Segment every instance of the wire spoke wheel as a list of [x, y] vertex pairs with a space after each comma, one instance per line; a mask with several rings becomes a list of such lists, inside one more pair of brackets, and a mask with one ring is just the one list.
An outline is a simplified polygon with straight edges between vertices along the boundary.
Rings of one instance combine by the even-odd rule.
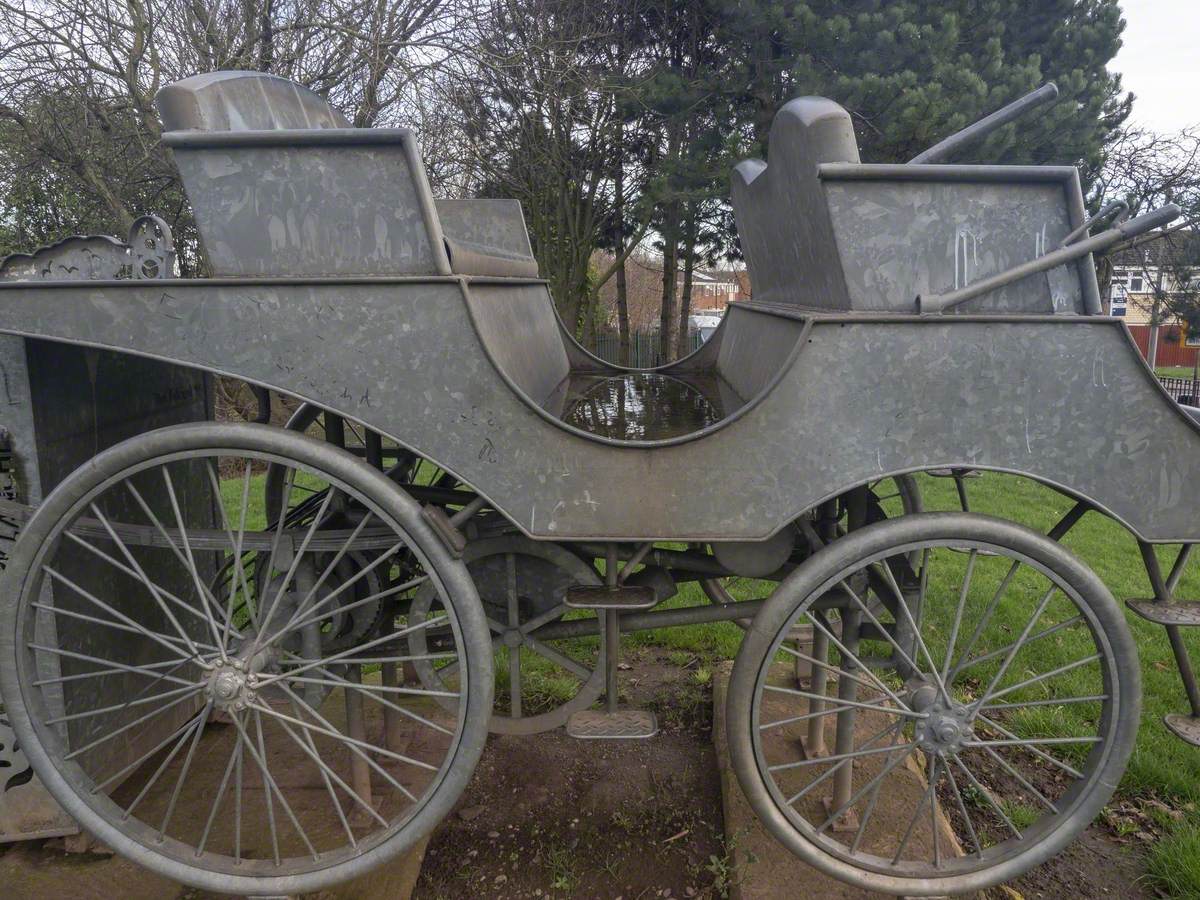
[[[1136, 652], [1123, 615], [1101, 581], [1060, 545], [1023, 527], [971, 513], [919, 514], [866, 527], [820, 551], [785, 581], [757, 618], [736, 660], [728, 702], [731, 755], [742, 787], [763, 821], [793, 852], [832, 875], [872, 890], [913, 895], [948, 894], [977, 890], [1015, 877], [1054, 854], [1088, 825], [1108, 799], [1128, 760], [1139, 720], [1140, 686]], [[805, 654], [787, 641], [798, 625], [808, 625], [828, 649]], [[793, 675], [798, 655], [825, 677], [799, 682]]]
[[[492, 692], [491, 653], [485, 621], [466, 568], [450, 557], [420, 517], [419, 506], [382, 475], [344, 451], [312, 439], [261, 426], [203, 423], [148, 433], [107, 451], [66, 480], [38, 510], [14, 550], [9, 583], [18, 599], [4, 608], [0, 677], [14, 731], [41, 780], [79, 824], [118, 851], [174, 879], [206, 889], [254, 894], [311, 891], [353, 877], [411, 846], [447, 813], [469, 778], [482, 748]], [[434, 627], [442, 631], [435, 659], [457, 665], [454, 689], [435, 692], [404, 679], [409, 634]], [[280, 475], [279, 509], [263, 508], [261, 482], [268, 467]], [[409, 607], [418, 588], [428, 592], [426, 612], [414, 620]], [[322, 498], [300, 517], [295, 510]]]
[[[589, 707], [604, 693], [604, 616], [589, 610], [570, 610], [563, 604], [570, 585], [599, 585], [602, 579], [591, 565], [561, 547], [518, 536], [503, 536], [471, 542], [464, 551], [463, 560], [476, 584], [488, 620], [495, 657], [495, 705], [488, 730], [503, 734], [535, 734], [565, 725], [572, 713]], [[457, 683], [457, 662], [420, 659], [442, 638], [439, 630], [414, 631], [409, 638], [410, 653], [419, 660], [412, 664], [423, 686], [444, 691]], [[566, 617], [595, 620], [597, 635], [563, 639], [538, 638], [537, 629]], [[411, 607], [414, 616], [426, 614], [432, 591], [420, 588]]]

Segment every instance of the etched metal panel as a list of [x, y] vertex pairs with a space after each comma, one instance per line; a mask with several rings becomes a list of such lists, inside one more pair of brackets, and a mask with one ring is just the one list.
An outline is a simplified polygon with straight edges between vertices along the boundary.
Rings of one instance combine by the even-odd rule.
[[[1151, 541], [1197, 540], [1196, 508], [1200, 505], [1200, 429], [1158, 387], [1119, 321], [1097, 317], [817, 317], [779, 380], [704, 437], [660, 445], [614, 445], [569, 429], [532, 401], [494, 364], [484, 344], [524, 340], [520, 333], [477, 332], [456, 280], [337, 283], [176, 282], [160, 285], [0, 286], [0, 326], [6, 331], [96, 343], [235, 375], [298, 396], [357, 420], [439, 462], [481, 492], [528, 534], [542, 537], [705, 540], [766, 538], [812, 506], [852, 485], [905, 471], [953, 466], [1023, 472], [1091, 499]], [[754, 472], [732, 486], [722, 479], [681, 479], [680, 472]], [[740, 319], [769, 314], [736, 306], [726, 327], [736, 331]], [[845, 359], [872, 359], [871, 366], [845, 366]]]
[[[1058, 246], [1073, 228], [1061, 183], [984, 183], [869, 181], [825, 181], [825, 189], [852, 308], [912, 312], [916, 296], [946, 293], [1035, 258]], [[1062, 268], [1024, 278], [960, 306], [956, 312], [1025, 312], [1034, 313], [1083, 312], [1080, 284], [1073, 270]]]

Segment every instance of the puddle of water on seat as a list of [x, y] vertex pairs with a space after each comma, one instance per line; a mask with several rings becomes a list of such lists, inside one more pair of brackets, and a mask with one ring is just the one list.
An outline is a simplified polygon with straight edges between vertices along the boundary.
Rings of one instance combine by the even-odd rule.
[[608, 438], [633, 441], [661, 440], [689, 434], [714, 424], [733, 412], [742, 402], [714, 376], [691, 377], [687, 380], [657, 373], [624, 373], [613, 376], [581, 374], [571, 376], [568, 386], [563, 421], [580, 429]]

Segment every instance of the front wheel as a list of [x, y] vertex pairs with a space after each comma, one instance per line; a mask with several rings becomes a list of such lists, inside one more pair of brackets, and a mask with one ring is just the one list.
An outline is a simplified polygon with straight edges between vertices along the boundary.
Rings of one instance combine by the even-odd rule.
[[[727, 699], [729, 740], [733, 765], [750, 804], [775, 836], [802, 859], [833, 876], [866, 889], [905, 895], [956, 895], [1008, 881], [1052, 856], [1083, 830], [1108, 800], [1125, 769], [1139, 722], [1140, 693], [1138, 657], [1123, 614], [1100, 579], [1060, 545], [1021, 526], [971, 513], [911, 515], [865, 527], [820, 550], [786, 579], [757, 616], [737, 656]], [[796, 651], [785, 642], [796, 625], [809, 625], [829, 642], [825, 659], [806, 658], [827, 673], [832, 689], [822, 692], [793, 678]]]
[[[44, 785], [83, 828], [123, 854], [167, 877], [210, 891], [281, 895], [315, 891], [361, 874], [413, 845], [446, 815], [468, 781], [482, 749], [492, 702], [492, 650], [483, 612], [466, 566], [451, 557], [422, 518], [417, 504], [386, 477], [344, 450], [302, 435], [262, 426], [203, 423], [154, 431], [110, 448], [68, 477], [43, 503], [16, 544], [6, 576], [11, 599], [0, 612], [0, 690], [18, 741]], [[443, 629], [436, 659], [459, 666], [455, 687], [436, 693], [398, 677], [412, 662], [407, 637], [430, 626]], [[344, 629], [345, 615], [386, 601], [387, 612], [358, 631]], [[261, 483], [268, 468], [280, 476], [280, 507], [263, 509]], [[424, 587], [432, 597], [418, 622], [409, 613], [413, 596]], [[290, 497], [316, 506], [304, 517], [291, 515]]]

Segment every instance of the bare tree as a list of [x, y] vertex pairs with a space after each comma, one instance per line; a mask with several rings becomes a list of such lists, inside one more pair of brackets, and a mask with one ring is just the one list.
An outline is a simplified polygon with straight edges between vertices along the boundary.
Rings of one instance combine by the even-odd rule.
[[1133, 216], [1172, 201], [1180, 206], [1183, 214], [1160, 241], [1137, 241], [1116, 249], [1098, 263], [1103, 295], [1108, 293], [1114, 264], [1136, 267], [1141, 274], [1145, 293], [1130, 295], [1129, 302], [1145, 310], [1150, 326], [1147, 360], [1152, 368], [1157, 360], [1159, 326], [1180, 318], [1192, 329], [1200, 332], [1200, 280], [1195, 276], [1200, 267], [1200, 243], [1195, 232], [1200, 222], [1200, 125], [1171, 134], [1160, 134], [1137, 127], [1128, 127], [1108, 149], [1106, 160], [1093, 193], [1107, 202], [1124, 201]]

